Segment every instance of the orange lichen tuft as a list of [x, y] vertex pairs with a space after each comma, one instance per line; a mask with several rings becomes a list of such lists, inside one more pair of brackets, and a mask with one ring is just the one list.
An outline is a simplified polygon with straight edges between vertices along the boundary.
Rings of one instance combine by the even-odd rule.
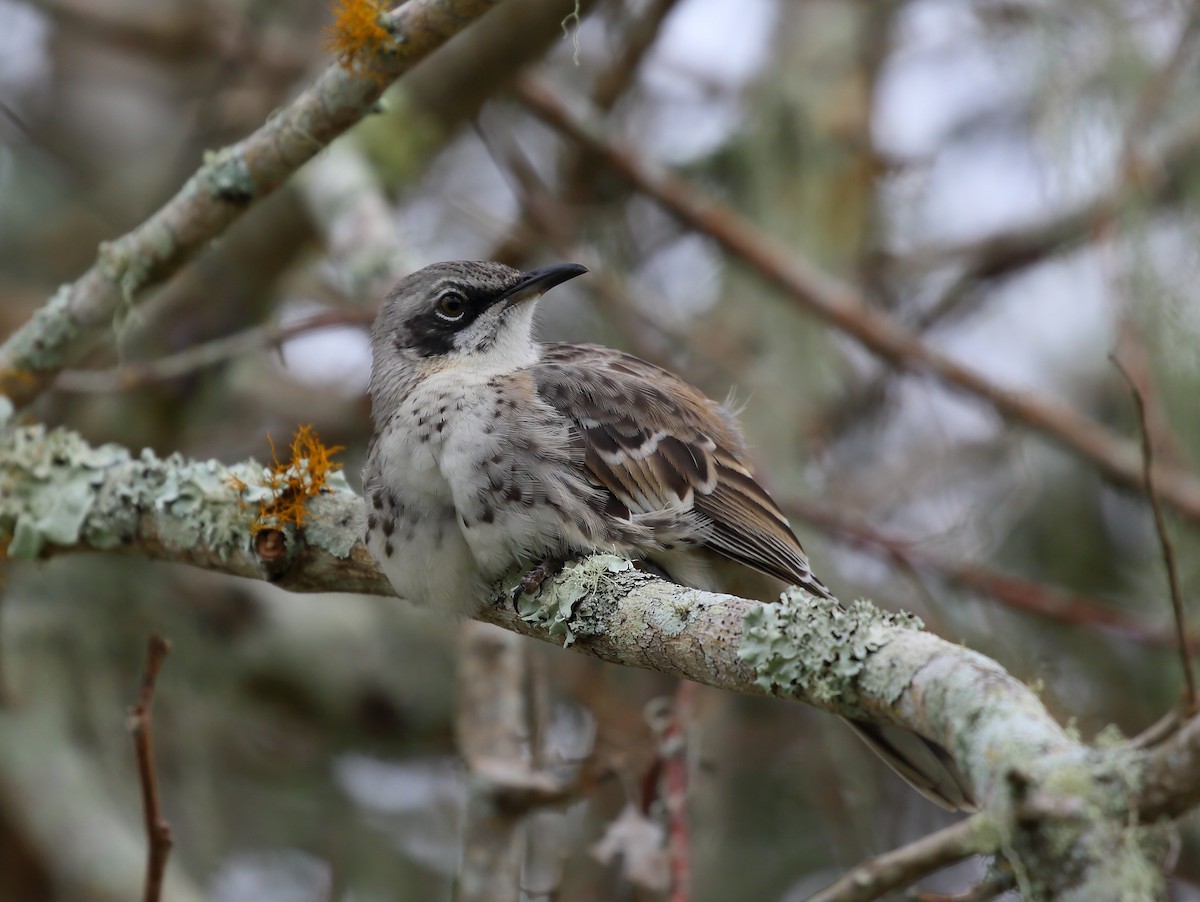
[[239, 508], [243, 508], [247, 505], [242, 496], [248, 487], [247, 483], [235, 474], [231, 474], [227, 476], [227, 482], [237, 495], [237, 501]]
[[288, 524], [303, 525], [307, 500], [327, 490], [328, 475], [340, 469], [342, 465], [331, 460], [332, 455], [343, 450], [342, 446], [325, 447], [309, 424], [299, 428], [294, 437], [290, 449], [290, 460], [285, 463], [279, 461], [273, 441], [268, 437], [272, 453], [272, 464], [264, 479], [264, 485], [271, 493], [271, 499], [260, 504], [255, 530]]
[[387, 50], [393, 42], [392, 37], [380, 20], [385, 8], [379, 0], [337, 0], [333, 8], [334, 21], [326, 28], [326, 49], [337, 57], [342, 67], [348, 70], [367, 69], [370, 58]]

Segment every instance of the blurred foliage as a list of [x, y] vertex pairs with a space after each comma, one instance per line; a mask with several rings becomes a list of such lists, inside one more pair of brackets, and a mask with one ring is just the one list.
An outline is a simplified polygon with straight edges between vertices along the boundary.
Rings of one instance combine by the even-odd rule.
[[[456, 257], [499, 257], [529, 267], [581, 253], [616, 277], [611, 291], [595, 278], [564, 286], [544, 308], [543, 336], [615, 343], [674, 368], [719, 398], [734, 391], [767, 482], [781, 499], [813, 496], [912, 545], [1090, 595], [1156, 629], [1170, 626], [1165, 574], [1143, 500], [1107, 485], [1088, 465], [924, 377], [893, 374], [701, 236], [695, 236], [525, 111], [505, 90], [519, 68], [535, 64], [564, 89], [591, 94], [607, 78], [609, 129], [645, 157], [671, 166], [907, 323], [920, 322], [964, 272], [971, 278], [956, 310], [926, 328], [926, 340], [1003, 384], [1057, 398], [1132, 437], [1138, 433], [1127, 388], [1106, 358], [1116, 346], [1141, 354], [1160, 454], [1188, 466], [1200, 459], [1200, 323], [1196, 153], [1175, 157], [1169, 192], [1147, 191], [1138, 166], [1154, 169], [1163, 147], [1197, 129], [1196, 48], [1186, 48], [1179, 72], [1164, 78], [1187, 9], [1161, 0], [1035, 2], [692, 0], [663, 5], [664, 22], [638, 37], [654, 4], [609, 0], [585, 5], [577, 55], [561, 24], [574, 3], [505, 0], [482, 27], [462, 35], [389, 92], [382, 110], [346, 137], [375, 167], [407, 266]], [[147, 631], [158, 628], [175, 646], [161, 677], [155, 722], [164, 806], [177, 840], [169, 867], [219, 901], [449, 898], [465, 789], [453, 743], [455, 625], [376, 598], [290, 596], [269, 587], [136, 560], [83, 557], [37, 566], [2, 565], [0, 665], [8, 708], [47, 714], [47, 731], [24, 737], [47, 755], [38, 804], [71, 813], [49, 766], [55, 749], [79, 752], [92, 795], [133, 838], [141, 828], [132, 747], [124, 727]], [[251, 131], [328, 63], [321, 32], [331, 13], [320, 1], [0, 0], [0, 333], [7, 333], [93, 260], [97, 246], [141, 221], [177, 189], [204, 154]], [[691, 733], [696, 899], [800, 899], [855, 861], [946, 823], [828, 718], [792, 705], [702, 691]], [[52, 392], [30, 415], [79, 429], [88, 439], [231, 460], [269, 454], [266, 435], [289, 436], [304, 422], [338, 446], [354, 483], [368, 438], [363, 332], [346, 327], [305, 346], [287, 343], [123, 392]], [[840, 594], [916, 610], [938, 633], [982, 650], [1043, 690], [1054, 712], [1090, 735], [1111, 722], [1132, 733], [1154, 721], [1178, 696], [1178, 663], [1171, 650], [1009, 609], [930, 570], [851, 548], [797, 519], [817, 571]], [[85, 363], [92, 369], [150, 360], [301, 311], [350, 309], [329, 234], [292, 185], [256, 208], [137, 312], [125, 314]], [[570, 749], [594, 732], [579, 804], [540, 815], [525, 885], [527, 898], [650, 899], [586, 853], [640, 787], [656, 753], [643, 704], [674, 689], [662, 676], [607, 667], [551, 647], [529, 648], [549, 695], [547, 737]], [[68, 874], [0, 763], [0, 900], [106, 898]], [[1120, 212], [1022, 262], [970, 275], [987, 237], [1044, 224], [1113, 189], [1126, 201]], [[1200, 590], [1196, 526], [1171, 519], [1186, 598]], [[1194, 816], [1185, 825], [1179, 884], [1200, 881], [1200, 836]], [[971, 864], [924, 884], [945, 891], [961, 888], [980, 869]], [[103, 857], [109, 837], [73, 835], [71, 840]], [[621, 56], [638, 39], [648, 48], [640, 61]]]

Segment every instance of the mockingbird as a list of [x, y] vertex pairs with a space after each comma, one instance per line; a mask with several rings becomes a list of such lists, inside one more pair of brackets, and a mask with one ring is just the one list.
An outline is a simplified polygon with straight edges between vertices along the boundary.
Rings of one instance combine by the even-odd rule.
[[[812, 573], [806, 555], [775, 502], [758, 482], [734, 414], [666, 370], [624, 353], [597, 345], [538, 343], [531, 334], [537, 299], [547, 290], [588, 271], [579, 264], [559, 264], [524, 273], [494, 262], [446, 262], [429, 266], [401, 280], [388, 294], [372, 329], [373, 366], [370, 387], [374, 428], [364, 473], [367, 545], [398, 594], [415, 603], [469, 615], [487, 600], [489, 586], [518, 561], [560, 561], [602, 549], [645, 561], [679, 584], [766, 598], [765, 592], [794, 583], [823, 598], [831, 593]], [[851, 721], [871, 747], [926, 796], [954, 808], [970, 806], [970, 794], [946, 752], [909, 732]], [[768, 584], [749, 591], [746, 576], [757, 573]]]

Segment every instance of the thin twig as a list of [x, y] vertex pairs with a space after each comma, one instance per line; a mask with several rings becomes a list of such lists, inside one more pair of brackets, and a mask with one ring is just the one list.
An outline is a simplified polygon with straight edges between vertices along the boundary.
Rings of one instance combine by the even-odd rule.
[[59, 390], [83, 393], [103, 393], [128, 390], [150, 383], [175, 379], [218, 364], [232, 358], [276, 345], [302, 334], [328, 328], [369, 325], [375, 313], [370, 310], [357, 309], [346, 311], [326, 311], [289, 323], [272, 323], [256, 326], [234, 334], [209, 341], [148, 362], [131, 364], [108, 370], [66, 370], [60, 373], [54, 387]]
[[152, 710], [157, 678], [164, 659], [170, 648], [169, 642], [156, 632], [148, 638], [146, 659], [140, 682], [137, 702], [130, 714], [129, 725], [136, 751], [148, 848], [146, 874], [143, 893], [143, 902], [156, 902], [160, 899], [168, 856], [173, 844], [171, 828], [161, 814], [154, 757], [152, 731]]
[[[1165, 64], [1151, 75], [1140, 92], [1124, 131], [1123, 148], [1114, 183], [1106, 191], [1079, 205], [1039, 223], [1016, 227], [963, 245], [919, 252], [907, 261], [922, 260], [926, 264], [966, 259], [968, 264], [938, 300], [915, 319], [911, 326], [922, 333], [965, 311], [966, 301], [978, 302], [983, 295], [981, 283], [994, 281], [1044, 260], [1052, 254], [1071, 249], [1088, 238], [1103, 234], [1133, 196], [1144, 202], [1164, 202], [1179, 192], [1178, 170], [1195, 159], [1195, 129], [1184, 131], [1184, 141], [1170, 141], [1155, 160], [1147, 159], [1139, 149], [1183, 69], [1200, 30], [1200, 9], [1194, 5]], [[858, 397], [879, 397], [878, 386], [872, 386]]]
[[578, 224], [568, 209], [539, 177], [535, 168], [514, 142], [502, 140], [498, 134], [482, 127], [478, 131], [480, 139], [502, 173], [509, 177], [522, 209], [522, 217], [517, 226], [499, 245], [502, 254], [510, 253], [516, 246], [518, 238], [540, 238], [564, 258], [584, 263], [592, 270], [591, 286], [604, 301], [612, 323], [636, 355], [654, 363], [671, 366], [663, 353], [663, 346], [679, 348], [681, 341], [648, 315], [631, 296], [624, 282], [608, 267], [595, 260], [594, 255], [577, 242]]
[[1145, 758], [1146, 765], [1143, 773], [1141, 798], [1137, 809], [1140, 820], [1151, 823], [1164, 818], [1176, 818], [1194, 808], [1200, 801], [1200, 716], [1193, 716], [1168, 738], [1155, 747]]
[[806, 902], [869, 902], [972, 855], [990, 852], [995, 848], [995, 839], [987, 815], [979, 814], [928, 835], [910, 844], [868, 859], [846, 873], [833, 884], [810, 897]]
[[[633, 15], [618, 44], [618, 48], [607, 65], [596, 74], [591, 91], [591, 99], [597, 110], [607, 114], [613, 110], [623, 95], [635, 84], [643, 62], [656, 40], [665, 21], [677, 4], [679, 0], [651, 0], [638, 15]], [[579, 147], [561, 160], [559, 168], [562, 175], [559, 197], [572, 204], [581, 204], [594, 201], [598, 194], [594, 176], [596, 163], [594, 153], [585, 148]]]
[[[947, 385], [987, 401], [1006, 419], [1024, 424], [1086, 460], [1118, 484], [1142, 488], [1144, 480], [1137, 447], [1069, 407], [1038, 396], [1006, 389], [974, 370], [927, 346], [919, 336], [868, 306], [855, 288], [830, 276], [790, 248], [782, 246], [728, 206], [703, 193], [687, 181], [640, 158], [628, 148], [612, 141], [577, 97], [567, 101], [544, 80], [527, 77], [517, 81], [518, 98], [538, 116], [571, 138], [597, 150], [608, 166], [692, 228], [708, 235], [784, 291], [786, 298], [825, 319], [895, 367], [932, 374]], [[1157, 464], [1156, 480], [1163, 499], [1190, 519], [1200, 522], [1200, 479], [1189, 472]]]
[[[1147, 627], [1144, 623], [1105, 604], [1099, 598], [1002, 572], [975, 562], [957, 560], [887, 534], [830, 506], [807, 500], [787, 499], [782, 505], [788, 515], [810, 524], [833, 538], [852, 547], [874, 552], [915, 571], [930, 571], [953, 583], [995, 600], [1008, 607], [1061, 623], [1087, 626], [1144, 645], [1175, 647], [1178, 641], [1175, 632]], [[1188, 648], [1200, 650], [1200, 637], [1188, 637]]]
[[1162, 744], [1179, 732], [1186, 723], [1186, 717], [1177, 707], [1173, 707], [1155, 722], [1130, 739], [1128, 744], [1131, 748], [1140, 749], [1154, 748]]
[[1014, 888], [1017, 883], [1011, 870], [1006, 869], [994, 872], [978, 883], [962, 892], [948, 895], [924, 892], [910, 893], [915, 902], [987, 902]]
[[1133, 182], [1140, 180], [1141, 163], [1139, 145], [1146, 137], [1166, 101], [1179, 80], [1200, 33], [1200, 9], [1194, 1], [1187, 13], [1182, 27], [1164, 65], [1151, 74], [1139, 93], [1125, 131], [1121, 162], [1122, 173]]
[[1129, 384], [1137, 412], [1142, 441], [1145, 490], [1152, 509], [1157, 533], [1168, 578], [1178, 646], [1185, 683], [1185, 709], [1190, 714], [1197, 711], [1198, 697], [1191, 661], [1191, 652], [1187, 641], [1185, 615], [1174, 549], [1169, 534], [1153, 471], [1153, 445], [1143, 394], [1137, 383], [1115, 354], [1111, 359], [1118, 370]]

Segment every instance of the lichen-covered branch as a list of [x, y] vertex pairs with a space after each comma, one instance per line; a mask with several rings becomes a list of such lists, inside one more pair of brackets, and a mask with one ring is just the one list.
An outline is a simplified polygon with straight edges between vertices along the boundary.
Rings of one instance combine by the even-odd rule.
[[1200, 805], [1200, 715], [1192, 717], [1173, 735], [1150, 751], [1143, 779], [1142, 797], [1138, 812], [1145, 821], [1178, 817]]
[[65, 285], [32, 319], [0, 345], [0, 390], [18, 409], [37, 397], [97, 330], [109, 326], [120, 303], [131, 304], [140, 292], [168, 277], [258, 201], [269, 194], [335, 138], [368, 114], [390, 83], [493, 6], [498, 0], [411, 0], [381, 17], [380, 23], [388, 40], [367, 57], [355, 57], [355, 65], [332, 64], [304, 92], [241, 142], [212, 153], [176, 195], [139, 227], [118, 239], [101, 245], [95, 264], [75, 282]]
[[[1175, 774], [1176, 766], [1194, 768], [1200, 736], [1191, 726], [1173, 741], [1172, 752], [1089, 747], [1061, 728], [1031, 691], [988, 658], [927, 633], [911, 616], [884, 613], [863, 600], [844, 605], [794, 590], [772, 605], [679, 587], [642, 572], [620, 558], [600, 554], [572, 566], [515, 607], [510, 600], [518, 575], [497, 587], [498, 602], [484, 607], [478, 619], [616, 663], [647, 668], [734, 691], [800, 700], [844, 716], [902, 726], [942, 745], [954, 756], [996, 827], [996, 849], [1011, 862], [1026, 899], [1153, 899], [1161, 887], [1168, 828], [1143, 821], [1143, 791], [1195, 783], [1194, 777]], [[70, 432], [33, 427], [0, 431], [0, 545], [13, 557], [42, 558], [66, 551], [112, 551], [190, 563], [306, 591], [355, 591], [388, 594], [388, 586], [360, 545], [359, 500], [344, 484], [331, 480], [328, 492], [311, 499], [304, 527], [254, 529], [250, 505], [263, 490], [262, 469], [251, 462], [233, 466], [131, 453], [114, 445], [93, 448]], [[1157, 812], [1174, 816], [1182, 810], [1159, 800]]]
[[39, 559], [72, 552], [98, 551], [186, 563], [206, 569], [270, 581], [294, 591], [347, 591], [391, 595], [390, 587], [358, 540], [359, 502], [339, 473], [330, 475], [331, 490], [308, 500], [310, 519], [302, 533], [289, 523], [256, 528], [260, 503], [271, 498], [266, 468], [252, 461], [227, 466], [215, 461], [194, 461], [175, 454], [163, 460], [147, 450], [136, 456], [118, 445], [90, 446], [74, 432], [37, 426], [0, 431], [0, 552], [14, 559]]

